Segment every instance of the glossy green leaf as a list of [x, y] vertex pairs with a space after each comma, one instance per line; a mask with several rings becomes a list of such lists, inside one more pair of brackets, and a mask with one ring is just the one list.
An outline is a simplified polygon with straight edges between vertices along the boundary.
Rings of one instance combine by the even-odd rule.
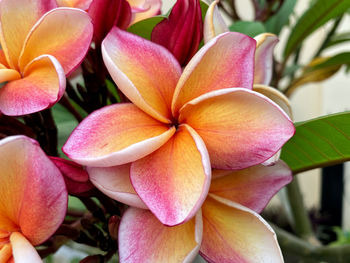
[[289, 36], [284, 52], [284, 57], [288, 57], [301, 43], [307, 37], [316, 30], [330, 20], [343, 14], [350, 6], [350, 0], [318, 0], [303, 14], [297, 22], [295, 26]]
[[265, 25], [267, 32], [270, 32], [279, 35], [283, 27], [289, 23], [290, 15], [293, 13], [296, 2], [296, 0], [285, 0], [283, 4], [276, 14], [270, 17], [265, 23]]
[[165, 16], [157, 16], [142, 20], [134, 24], [127, 29], [127, 31], [133, 33], [142, 37], [149, 40], [151, 39], [151, 34], [154, 27], [164, 19], [167, 17]]
[[333, 36], [330, 40], [326, 46], [327, 48], [335, 45], [342, 44], [342, 43], [350, 41], [350, 32], [343, 32], [345, 33], [338, 34]]
[[261, 22], [251, 21], [239, 21], [237, 22], [236, 22], [229, 27], [230, 31], [243, 33], [251, 37], [254, 37], [259, 34], [267, 32], [265, 27]]
[[294, 137], [286, 143], [282, 150], [282, 154], [281, 158], [290, 166], [294, 174], [315, 168], [324, 167], [345, 162], [350, 160], [350, 112], [346, 112], [325, 116], [304, 122], [296, 123], [296, 132]]

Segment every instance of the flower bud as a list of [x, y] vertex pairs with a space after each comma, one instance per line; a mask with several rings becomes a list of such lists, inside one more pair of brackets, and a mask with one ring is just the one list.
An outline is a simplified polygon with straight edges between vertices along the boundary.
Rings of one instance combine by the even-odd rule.
[[192, 57], [197, 51], [203, 35], [202, 32], [203, 25], [200, 4], [199, 0], [178, 0], [170, 13], [169, 18], [163, 20], [153, 29], [151, 37], [152, 41], [165, 47], [174, 55], [182, 66], [186, 65]]

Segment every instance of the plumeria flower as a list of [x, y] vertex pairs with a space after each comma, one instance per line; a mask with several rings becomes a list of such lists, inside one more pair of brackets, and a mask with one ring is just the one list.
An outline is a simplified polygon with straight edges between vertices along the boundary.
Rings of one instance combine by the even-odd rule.
[[178, 0], [172, 9], [168, 18], [163, 20], [153, 28], [151, 36], [152, 42], [159, 44], [167, 48], [172, 53], [182, 66], [186, 65], [192, 57], [197, 51], [203, 36], [203, 25], [201, 9], [199, 0]]
[[[149, 262], [191, 262], [198, 252], [209, 262], [221, 263], [230, 262], [248, 262], [253, 263], [276, 262], [284, 262], [274, 232], [268, 224], [258, 215], [270, 200], [281, 188], [292, 180], [291, 171], [285, 163], [279, 160], [275, 166], [268, 166], [259, 165], [239, 171], [227, 171], [214, 170], [212, 183], [210, 187], [209, 194], [201, 208], [194, 218], [183, 224], [172, 227], [165, 226], [148, 210], [141, 209], [143, 203], [136, 193], [131, 193], [132, 186], [129, 178], [128, 165], [105, 168], [89, 168], [88, 170], [91, 180], [95, 183], [108, 185], [113, 192], [103, 192], [116, 197], [118, 201], [133, 200], [134, 206], [128, 209], [123, 216], [118, 230], [118, 224], [110, 230], [114, 235], [118, 231], [119, 253], [120, 263]], [[130, 198], [125, 198], [128, 194]]]
[[[255, 37], [256, 43], [254, 74], [254, 81], [253, 90], [266, 96], [276, 103], [292, 118], [292, 110], [288, 98], [283, 94], [274, 88], [268, 86], [271, 81], [273, 73], [273, 54], [274, 48], [278, 42], [278, 39], [276, 35], [269, 33], [263, 33]], [[204, 21], [204, 43], [208, 42], [216, 36], [225, 32], [229, 32], [229, 30], [217, 7], [219, 0], [216, 0], [209, 5]], [[279, 160], [281, 151], [279, 151], [273, 156], [264, 162], [265, 165], [272, 165]]]
[[290, 119], [276, 104], [266, 97], [252, 90], [255, 45], [255, 40], [240, 33], [227, 33], [219, 35], [202, 48], [192, 59], [181, 74], [181, 67], [171, 53], [163, 47], [142, 38], [114, 27], [102, 43], [102, 53], [107, 68], [119, 88], [132, 102], [107, 106], [89, 115], [73, 132], [62, 149], [73, 161], [87, 166], [108, 167], [132, 162], [130, 176], [134, 188], [143, 201], [162, 223], [168, 225], [177, 225], [193, 217], [205, 199], [209, 188], [211, 177], [211, 167], [222, 169], [241, 169], [261, 163], [274, 155], [294, 133], [294, 127]]
[[47, 240], [57, 229], [64, 219], [67, 207], [68, 195], [63, 178], [59, 170], [50, 160], [41, 149], [37, 142], [25, 136], [11, 136], [0, 141], [0, 241], [0, 262], [31, 263], [43, 262], [34, 247]]
[[83, 11], [79, 9], [63, 8], [56, 8], [55, 0], [0, 0], [0, 38], [2, 50], [0, 50], [0, 111], [6, 115], [22, 115], [40, 111], [53, 105], [61, 98], [65, 90], [65, 76], [72, 72], [83, 59], [91, 42], [93, 30], [89, 16]]

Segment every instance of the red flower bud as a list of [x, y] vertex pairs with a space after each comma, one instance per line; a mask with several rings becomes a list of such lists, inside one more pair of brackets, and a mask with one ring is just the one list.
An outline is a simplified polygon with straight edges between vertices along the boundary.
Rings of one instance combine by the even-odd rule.
[[152, 32], [151, 39], [152, 41], [165, 47], [175, 56], [182, 66], [186, 65], [192, 57], [197, 51], [201, 40], [203, 36], [202, 30], [203, 26], [200, 4], [199, 0], [178, 0], [172, 10], [168, 19], [165, 19], [155, 26]]
[[132, 16], [131, 9], [129, 3], [125, 0], [93, 0], [89, 8], [88, 12], [91, 18], [94, 25], [94, 41], [96, 45], [100, 45], [100, 44], [104, 38], [109, 32], [113, 26], [117, 26], [122, 29], [126, 29], [129, 25], [131, 21]]
[[50, 157], [51, 160], [61, 172], [64, 178], [68, 193], [74, 195], [83, 196], [88, 195], [89, 191], [95, 187], [89, 180], [89, 176], [82, 166], [74, 162], [57, 157]]

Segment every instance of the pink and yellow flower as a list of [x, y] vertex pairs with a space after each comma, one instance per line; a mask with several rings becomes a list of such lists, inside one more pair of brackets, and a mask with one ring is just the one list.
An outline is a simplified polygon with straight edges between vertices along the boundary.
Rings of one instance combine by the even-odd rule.
[[89, 17], [83, 10], [67, 8], [56, 8], [55, 0], [0, 0], [0, 38], [2, 50], [0, 52], [0, 111], [7, 115], [22, 115], [40, 111], [53, 105], [61, 98], [65, 89], [65, 76], [74, 70], [83, 59], [89, 47], [92, 36], [92, 25]]
[[114, 27], [102, 44], [102, 52], [106, 66], [119, 88], [132, 102], [108, 106], [96, 111], [86, 118], [73, 132], [63, 148], [64, 152], [75, 162], [88, 166], [108, 167], [132, 162], [130, 176], [134, 188], [142, 200], [164, 225], [177, 225], [192, 218], [203, 203], [208, 193], [211, 177], [211, 167], [222, 169], [241, 169], [261, 163], [274, 155], [294, 133], [294, 127], [288, 116], [274, 103], [266, 97], [252, 90], [255, 45], [255, 40], [238, 33], [225, 33], [215, 38], [206, 45], [195, 55], [182, 72], [179, 64], [172, 54], [163, 47]]
[[[136, 193], [129, 190], [132, 186], [128, 174], [128, 165], [106, 168], [89, 168], [88, 171], [91, 179], [96, 186], [107, 185], [114, 191], [107, 193], [103, 187], [99, 189], [120, 201], [133, 201], [135, 207], [131, 207], [124, 213], [118, 230], [119, 258], [121, 263], [144, 262], [191, 262], [198, 252], [209, 262], [225, 263], [232, 262], [248, 262], [253, 263], [276, 262], [284, 262], [274, 232], [268, 224], [258, 215], [270, 200], [281, 188], [292, 180], [291, 171], [282, 161], [278, 161], [274, 166], [268, 166], [259, 165], [239, 171], [225, 171], [213, 170], [213, 177], [208, 196], [199, 211], [194, 218], [183, 224], [172, 227], [165, 226], [148, 210], [144, 210], [143, 203]], [[114, 229], [110, 229], [113, 233], [117, 232], [118, 224]]]
[[37, 142], [24, 136], [11, 136], [0, 141], [0, 210], [0, 262], [14, 262], [18, 263], [37, 262], [42, 262], [34, 247], [47, 240], [57, 229], [64, 219], [67, 207], [68, 196], [63, 178], [59, 170], [50, 160], [41, 149]]

